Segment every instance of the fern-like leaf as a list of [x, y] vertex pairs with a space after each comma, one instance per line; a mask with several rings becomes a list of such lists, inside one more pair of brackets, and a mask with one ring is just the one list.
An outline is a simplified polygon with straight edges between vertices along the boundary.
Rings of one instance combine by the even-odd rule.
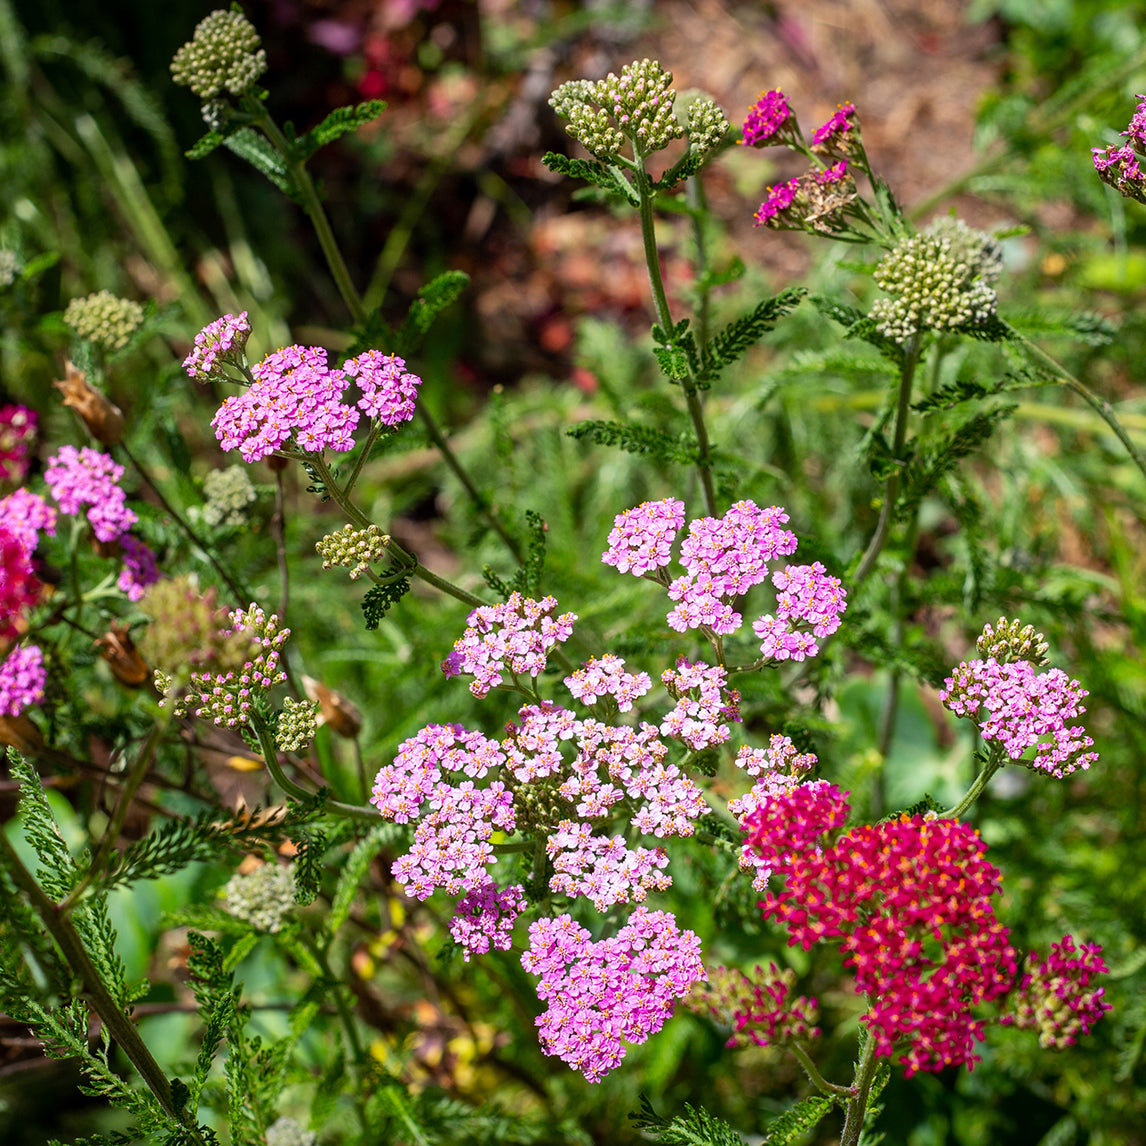
[[37, 772], [11, 747], [7, 755], [10, 773], [20, 784], [19, 817], [29, 843], [35, 851], [42, 866], [35, 874], [47, 894], [54, 899], [61, 900], [72, 890], [79, 876], [79, 869], [57, 827]]
[[764, 300], [751, 311], [730, 323], [712, 338], [707, 348], [698, 381], [712, 382], [723, 368], [740, 358], [783, 318], [798, 306], [807, 293], [803, 288], [790, 288], [773, 297]]
[[692, 441], [673, 437], [655, 428], [620, 422], [591, 420], [579, 424], [566, 431], [568, 435], [578, 440], [587, 439], [598, 445], [611, 446], [633, 454], [646, 455], [665, 463], [692, 464], [696, 457], [696, 448]]
[[542, 159], [542, 163], [550, 170], [568, 177], [582, 180], [603, 191], [610, 197], [622, 199], [634, 207], [639, 206], [639, 195], [620, 171], [597, 160], [587, 160], [569, 157], [559, 153], [547, 152]]
[[393, 336], [394, 353], [407, 357], [419, 347], [437, 317], [457, 300], [470, 282], [469, 276], [463, 271], [451, 270], [438, 275], [420, 290], [417, 297], [411, 304], [406, 318]]
[[836, 1104], [834, 1099], [821, 1095], [813, 1095], [804, 1099], [769, 1123], [761, 1142], [767, 1146], [785, 1146], [801, 1138], [811, 1131]]
[[670, 1146], [744, 1146], [744, 1140], [728, 1123], [711, 1115], [702, 1108], [695, 1108], [686, 1103], [683, 1115], [664, 1117], [657, 1114], [647, 1096], [641, 1094], [641, 1113], [631, 1113], [630, 1118], [636, 1126], [657, 1141]]
[[374, 631], [393, 606], [404, 597], [411, 587], [411, 583], [409, 577], [401, 576], [374, 586], [367, 592], [362, 601], [361, 606], [367, 631]]
[[334, 109], [316, 126], [299, 137], [292, 143], [296, 153], [301, 160], [306, 161], [319, 149], [354, 131], [378, 118], [387, 106], [385, 101], [374, 99], [352, 106], [345, 106]]
[[223, 137], [223, 145], [252, 166], [292, 199], [297, 199], [298, 192], [282, 158], [270, 142], [252, 128], [244, 127]]

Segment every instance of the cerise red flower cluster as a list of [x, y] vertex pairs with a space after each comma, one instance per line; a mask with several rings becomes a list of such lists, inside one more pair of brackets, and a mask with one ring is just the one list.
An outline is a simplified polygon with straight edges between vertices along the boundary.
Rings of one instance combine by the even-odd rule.
[[769, 892], [762, 904], [764, 916], [784, 923], [793, 942], [808, 948], [820, 940], [838, 939], [847, 964], [855, 973], [857, 990], [873, 1000], [866, 1019], [879, 1055], [888, 1057], [898, 1050], [908, 1078], [918, 1070], [936, 1071], [951, 1065], [974, 1065], [974, 1043], [983, 1037], [983, 1022], [971, 1010], [1008, 992], [1017, 969], [1006, 929], [995, 918], [990, 899], [1002, 885], [999, 871], [984, 859], [985, 846], [971, 826], [956, 820], [903, 815], [897, 820], [857, 827], [830, 838], [846, 819], [846, 795], [830, 784], [803, 785], [762, 805], [748, 820], [748, 838], [766, 864], [786, 879], [783, 892]]

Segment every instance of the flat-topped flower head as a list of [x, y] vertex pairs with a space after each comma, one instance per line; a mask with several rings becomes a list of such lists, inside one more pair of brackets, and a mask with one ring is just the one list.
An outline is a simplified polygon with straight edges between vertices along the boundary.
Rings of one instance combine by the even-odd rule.
[[819, 1037], [820, 1031], [815, 1026], [818, 1002], [813, 998], [790, 996], [797, 976], [791, 968], [780, 971], [773, 962], [766, 971], [758, 964], [749, 974], [737, 968], [720, 966], [709, 969], [708, 981], [696, 984], [685, 1003], [692, 1012], [710, 1017], [723, 1027], [733, 1029], [725, 1047], [735, 1047], [779, 1045], [795, 1039], [802, 1040]]
[[27, 474], [29, 463], [29, 449], [36, 436], [37, 415], [35, 411], [17, 403], [0, 406], [0, 482], [20, 483]]
[[258, 496], [245, 466], [237, 464], [210, 471], [205, 477], [203, 486], [204, 504], [201, 509], [202, 519], [209, 525], [215, 527], [239, 527], [247, 524], [249, 518], [248, 509]]
[[1009, 621], [1004, 617], [1000, 617], [997, 625], [986, 624], [976, 643], [977, 650], [983, 658], [992, 657], [1001, 664], [1016, 660], [1025, 660], [1038, 667], [1045, 667], [1049, 662], [1046, 655], [1050, 647], [1042, 633], [1038, 632], [1030, 625], [1023, 625], [1018, 619]]
[[874, 275], [876, 282], [892, 297], [877, 299], [870, 312], [879, 332], [901, 344], [926, 330], [947, 331], [982, 325], [996, 313], [997, 296], [993, 286], [1002, 270], [1001, 248], [992, 236], [972, 229], [960, 220], [945, 218], [932, 223], [924, 232], [902, 240], [879, 264]]
[[708, 96], [697, 97], [688, 105], [686, 127], [691, 153], [695, 155], [703, 155], [718, 145], [726, 136], [730, 125], [728, 119], [716, 103]]
[[764, 225], [777, 226], [782, 224], [795, 225], [799, 220], [790, 211], [801, 188], [801, 181], [797, 176], [785, 182], [768, 188], [768, 194], [754, 215], [754, 226]]
[[747, 146], [762, 147], [788, 142], [786, 129], [792, 124], [792, 117], [787, 98], [780, 89], [762, 92], [760, 97], [750, 109], [743, 125], [741, 143]]
[[238, 873], [231, 877], [225, 889], [225, 909], [232, 915], [248, 923], [257, 930], [274, 934], [281, 930], [287, 918], [295, 909], [293, 872], [291, 868], [271, 862], [262, 864], [250, 872]]
[[285, 697], [283, 703], [283, 708], [278, 717], [275, 728], [275, 740], [277, 749], [282, 752], [303, 752], [313, 740], [317, 730], [317, 720], [319, 705], [317, 701], [296, 701], [290, 697]]
[[228, 313], [205, 326], [195, 337], [193, 349], [183, 361], [183, 369], [191, 379], [203, 382], [212, 380], [227, 381], [235, 380], [224, 367], [229, 366], [237, 370], [246, 364], [244, 351], [251, 329], [248, 319], [248, 312], [244, 311], [237, 316]]
[[1127, 128], [1121, 134], [1129, 139], [1125, 145], [1113, 144], [1105, 148], [1092, 148], [1094, 166], [1101, 180], [1126, 197], [1146, 203], [1146, 174], [1140, 165], [1140, 156], [1146, 155], [1146, 96], [1137, 95], [1139, 102]]
[[36, 548], [41, 533], [55, 536], [58, 513], [39, 495], [21, 487], [0, 500], [0, 529], [9, 532], [18, 539], [29, 559]]
[[377, 350], [370, 350], [343, 363], [342, 369], [347, 377], [354, 379], [363, 395], [356, 404], [361, 410], [384, 425], [392, 427], [411, 419], [415, 413], [418, 390], [422, 384], [421, 378], [406, 370], [405, 360], [395, 355], [387, 355]]
[[847, 155], [858, 140], [859, 129], [856, 106], [850, 102], [846, 101], [839, 105], [830, 118], [813, 133], [812, 145], [814, 149], [830, 153], [837, 152]]
[[622, 512], [615, 517], [614, 526], [607, 539], [608, 547], [602, 557], [604, 563], [614, 566], [620, 572], [641, 576], [670, 564], [673, 543], [684, 522], [684, 503], [674, 497], [656, 501], [649, 501]]
[[660, 734], [684, 741], [692, 750], [700, 750], [724, 742], [730, 736], [729, 723], [740, 722], [739, 691], [728, 686], [726, 670], [722, 667], [691, 662], [680, 656], [674, 669], [665, 670], [661, 679], [666, 689], [678, 703], [666, 716], [660, 727]]
[[0, 664], [0, 715], [10, 717], [18, 716], [26, 707], [39, 703], [43, 698], [47, 675], [42, 650], [36, 645], [25, 645], [13, 649]]
[[607, 696], [613, 699], [619, 712], [627, 712], [631, 710], [635, 701], [648, 692], [651, 687], [651, 679], [647, 673], [630, 674], [624, 670], [625, 660], [612, 654], [605, 654], [599, 658], [593, 658], [564, 681], [573, 696], [584, 704], [591, 705], [596, 699]]
[[549, 596], [537, 601], [515, 592], [503, 604], [480, 606], [470, 613], [466, 630], [442, 665], [447, 676], [471, 674], [475, 677], [469, 687], [474, 696], [481, 698], [504, 681], [506, 673], [535, 679], [546, 667], [546, 653], [568, 640], [577, 617], [572, 612], [553, 616], [557, 603], [556, 598]]
[[87, 447], [77, 448], [65, 444], [49, 460], [43, 477], [64, 514], [76, 514], [86, 505], [88, 519], [98, 541], [109, 542], [117, 540], [138, 521], [137, 516], [126, 504], [124, 491], [118, 484], [125, 470], [111, 456]]
[[171, 64], [171, 72], [175, 82], [188, 87], [204, 102], [225, 94], [237, 98], [250, 88], [267, 67], [266, 55], [256, 30], [242, 13], [226, 9], [213, 11], [196, 26], [192, 39], [178, 50]]
[[382, 534], [376, 525], [372, 523], [358, 530], [349, 524], [325, 536], [316, 543], [316, 550], [323, 560], [323, 569], [339, 566], [347, 568], [351, 580], [355, 580], [369, 569], [370, 565], [379, 561], [384, 557], [391, 540], [389, 535]]
[[251, 463], [292, 444], [305, 453], [319, 453], [326, 449], [344, 452], [354, 448], [352, 433], [360, 417], [358, 409], [345, 405], [340, 398], [350, 381], [343, 371], [329, 368], [325, 349], [293, 345], [270, 354], [251, 369], [256, 381], [241, 395], [226, 398], [211, 424], [224, 451], [238, 449], [246, 462]]
[[119, 298], [105, 290], [84, 297], [71, 300], [64, 312], [64, 320], [80, 337], [96, 343], [113, 352], [124, 348], [143, 320], [144, 310], [137, 302]]
[[566, 131], [594, 154], [603, 158], [621, 153], [626, 143], [631, 143], [636, 153], [644, 155], [663, 148], [685, 133], [674, 114], [675, 91], [671, 88], [672, 74], [664, 70], [658, 62], [645, 59], [623, 67], [619, 76], [611, 72], [601, 81], [576, 80], [562, 85], [552, 93], [549, 102], [557, 114], [568, 121]]

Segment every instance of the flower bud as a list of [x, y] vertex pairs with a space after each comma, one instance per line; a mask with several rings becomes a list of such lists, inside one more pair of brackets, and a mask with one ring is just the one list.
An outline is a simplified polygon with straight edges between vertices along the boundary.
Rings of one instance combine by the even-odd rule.
[[103, 290], [84, 297], [72, 300], [64, 311], [63, 320], [82, 338], [100, 345], [110, 352], [118, 351], [124, 347], [141, 324], [144, 316], [143, 308], [137, 302], [119, 298], [108, 291]]
[[226, 92], [235, 97], [243, 94], [267, 68], [267, 61], [257, 31], [242, 13], [230, 10], [215, 10], [196, 26], [192, 40], [181, 47], [172, 61], [171, 70], [174, 81], [188, 88], [203, 101], [210, 101]]

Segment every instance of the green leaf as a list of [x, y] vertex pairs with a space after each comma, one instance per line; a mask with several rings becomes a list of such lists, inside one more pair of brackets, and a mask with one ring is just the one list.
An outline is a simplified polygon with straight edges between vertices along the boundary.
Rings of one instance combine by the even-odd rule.
[[712, 381], [723, 368], [740, 358], [783, 318], [798, 306], [807, 292], [801, 288], [789, 288], [778, 295], [762, 301], [753, 310], [730, 323], [712, 338], [705, 353], [698, 381]]
[[321, 862], [328, 845], [326, 833], [312, 829], [307, 831], [297, 833], [295, 838], [298, 848], [293, 865], [295, 888], [294, 898], [297, 904], [307, 905], [313, 902], [321, 888], [323, 871]]
[[613, 446], [626, 452], [649, 456], [664, 463], [692, 464], [697, 456], [694, 441], [685, 437], [675, 438], [655, 428], [628, 423], [609, 421], [589, 420], [572, 427], [565, 432], [576, 440], [587, 439], [599, 445]]
[[377, 629], [380, 622], [394, 605], [410, 590], [411, 582], [408, 577], [403, 576], [372, 587], [363, 598], [361, 605], [367, 631], [373, 631]]
[[345, 106], [334, 109], [314, 128], [299, 137], [293, 144], [300, 160], [306, 161], [320, 148], [365, 125], [378, 118], [387, 106], [385, 101], [375, 99], [352, 106]]
[[555, 173], [582, 180], [603, 191], [609, 196], [622, 199], [635, 207], [639, 206], [639, 195], [619, 169], [596, 160], [586, 160], [569, 157], [559, 153], [547, 152], [542, 159], [542, 164]]
[[671, 1117], [663, 1117], [657, 1114], [647, 1096], [640, 1095], [641, 1113], [630, 1113], [630, 1118], [636, 1127], [667, 1146], [744, 1146], [744, 1139], [727, 1123], [711, 1115], [702, 1108], [696, 1108], [684, 1103], [685, 1114]]
[[401, 826], [389, 823], [381, 823], [369, 831], [357, 844], [349, 856], [342, 864], [330, 909], [323, 923], [324, 928], [332, 937], [346, 921], [360, 885], [374, 859], [386, 845], [402, 834]]
[[185, 151], [186, 158], [194, 160], [202, 159], [224, 144], [226, 138], [222, 132], [217, 130], [211, 130], [204, 135], [189, 149]]
[[233, 133], [225, 136], [222, 142], [232, 152], [249, 163], [276, 186], [291, 198], [297, 198], [298, 192], [282, 158], [270, 142], [262, 135], [250, 127], [243, 127]]
[[404, 357], [409, 355], [418, 348], [439, 314], [455, 302], [470, 283], [470, 278], [464, 271], [452, 270], [438, 275], [421, 289], [417, 297], [411, 304], [406, 318], [393, 337], [394, 353]]
[[9, 747], [7, 755], [10, 772], [20, 785], [19, 817], [28, 841], [43, 866], [35, 874], [48, 895], [55, 900], [63, 900], [77, 883], [80, 874], [79, 869], [57, 827], [37, 772], [13, 749]]
[[939, 385], [928, 395], [913, 404], [911, 408], [916, 412], [927, 414], [949, 409], [968, 401], [978, 400], [1011, 390], [1040, 385], [1044, 382], [1026, 369], [1006, 373], [993, 383], [985, 385], [972, 379], [958, 379]]
[[783, 1146], [799, 1139], [815, 1128], [822, 1119], [836, 1104], [835, 1099], [822, 1095], [813, 1095], [804, 1099], [769, 1123], [761, 1143], [767, 1146]]

